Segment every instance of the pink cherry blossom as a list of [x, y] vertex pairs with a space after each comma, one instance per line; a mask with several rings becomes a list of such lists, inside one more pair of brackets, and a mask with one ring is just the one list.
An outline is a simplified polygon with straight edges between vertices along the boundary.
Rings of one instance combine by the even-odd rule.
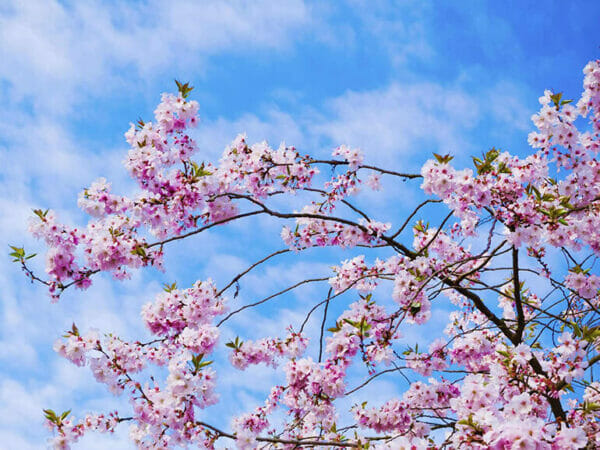
[[[259, 215], [282, 226], [276, 241], [286, 246], [251, 265], [225, 285], [206, 278], [182, 287], [169, 283], [141, 308], [140, 318], [153, 338], [144, 341], [73, 327], [53, 343], [56, 353], [87, 371], [112, 394], [125, 397], [130, 407], [105, 413], [44, 410], [52, 447], [66, 450], [88, 432], [113, 432], [117, 427], [128, 426], [130, 440], [139, 448], [217, 448], [234, 445], [243, 450], [267, 445], [274, 448], [551, 449], [600, 447], [600, 387], [592, 372], [600, 361], [600, 277], [596, 265], [600, 250], [600, 61], [591, 61], [584, 69], [583, 94], [574, 102], [549, 89], [539, 98], [540, 110], [531, 117], [534, 129], [527, 138], [532, 152], [518, 156], [492, 148], [473, 158], [474, 167], [456, 168], [451, 155], [434, 154], [415, 175], [369, 165], [365, 153], [345, 145], [334, 148], [329, 160], [302, 154], [293, 146], [246, 142], [246, 135], [236, 136], [218, 161], [204, 161], [190, 130], [199, 123], [197, 102], [188, 99], [192, 87], [178, 82], [178, 94], [163, 94], [152, 121], [133, 123], [124, 136], [130, 148], [123, 164], [138, 187], [129, 197], [115, 193], [107, 179], [97, 179], [79, 195], [78, 206], [91, 217], [85, 225], [62, 224], [53, 210], [35, 210], [28, 229], [47, 246], [44, 276], [35, 273], [24, 248], [13, 246], [11, 255], [30, 280], [43, 284], [55, 302], [72, 286], [85, 290], [102, 273], [123, 281], [146, 266], [165, 271], [164, 256], [173, 242]], [[257, 301], [236, 298], [248, 272], [285, 252], [296, 258], [328, 248], [339, 256], [323, 277], [306, 279]], [[262, 404], [236, 415], [227, 431], [216, 427], [209, 409], [229, 386], [218, 384], [218, 371], [243, 370], [260, 363], [280, 378]], [[231, 334], [228, 319], [308, 284], [326, 287], [315, 297], [291, 306], [308, 309], [300, 324], [279, 323], [288, 330], [273, 337], [259, 326], [256, 341], [238, 337], [224, 343], [221, 334]], [[360, 209], [363, 183], [378, 192], [389, 175], [389, 183], [417, 179], [427, 198], [398, 224], [370, 214], [370, 205]], [[230, 361], [216, 361], [226, 346]], [[401, 197], [390, 208], [405, 206]], [[269, 274], [260, 279], [268, 287]]]

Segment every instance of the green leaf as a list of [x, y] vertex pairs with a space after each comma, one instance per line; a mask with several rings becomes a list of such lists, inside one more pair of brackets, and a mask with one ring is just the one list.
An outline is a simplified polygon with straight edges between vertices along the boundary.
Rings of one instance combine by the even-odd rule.
[[209, 175], [212, 175], [212, 172], [206, 171], [204, 162], [203, 161], [201, 165], [199, 165], [195, 162], [192, 161], [191, 164], [194, 170], [193, 175], [193, 176], [198, 178]]
[[329, 328], [326, 330], [333, 333], [338, 332], [341, 330], [341, 324], [338, 322], [336, 322], [336, 326], [334, 327]]
[[596, 328], [592, 328], [589, 333], [590, 341], [600, 338], [600, 327], [594, 327]]
[[242, 346], [243, 342], [236, 336], [235, 340], [229, 342], [225, 344], [226, 346], [234, 349], [238, 349]]
[[137, 244], [131, 252], [132, 254], [137, 255], [143, 258], [147, 258], [147, 255], [144, 247], [138, 244]]
[[200, 354], [196, 355], [193, 355], [191, 361], [193, 365], [196, 372], [205, 367], [213, 363], [213, 361], [202, 361], [204, 354]]
[[359, 323], [346, 318], [344, 318], [343, 321], [356, 328], [359, 328]]
[[562, 96], [562, 92], [560, 92], [550, 96], [550, 98], [553, 103], [558, 110]]
[[485, 159], [486, 161], [491, 163], [492, 162], [500, 155], [500, 151], [494, 147], [488, 151], [485, 155]]
[[584, 273], [584, 271], [580, 265], [576, 265], [569, 269], [569, 273], [570, 272], [577, 274]]
[[48, 420], [53, 423], [58, 424], [58, 418], [55, 412], [51, 409], [45, 409], [43, 410], [44, 414], [44, 417]]
[[412, 302], [410, 306], [410, 313], [413, 315], [417, 314], [420, 310], [422, 305], [420, 304], [422, 303], [418, 302], [414, 301], [416, 302]]
[[412, 228], [418, 232], [424, 232], [428, 230], [429, 226], [429, 222], [426, 223], [422, 221], [424, 220], [421, 220], [417, 221], [414, 227]]
[[40, 219], [44, 220], [49, 210], [47, 208], [44, 212], [40, 209], [34, 209], [33, 211], [35, 215], [39, 217]]
[[449, 154], [444, 155], [440, 155], [436, 153], [433, 153], [434, 156], [439, 163], [444, 164], [445, 164], [451, 161], [454, 157]]
[[548, 193], [544, 193], [541, 198], [542, 201], [553, 201], [555, 198], [552, 194]]
[[584, 405], [584, 410], [587, 412], [591, 412], [600, 410], [600, 404], [591, 402], [585, 402]]
[[507, 358], [510, 358], [511, 356], [509, 352], [508, 351], [498, 350], [497, 349], [497, 353]]
[[574, 207], [570, 202], [570, 196], [561, 196], [560, 199], [560, 205], [564, 207], [569, 209], [573, 209]]
[[184, 99], [188, 97], [189, 94], [194, 88], [187, 83], [182, 83], [177, 80], [175, 80], [175, 82], [177, 86], [179, 92]]
[[175, 281], [174, 283], [170, 284], [170, 285], [165, 283], [163, 289], [165, 292], [169, 293], [177, 289], [177, 285]]
[[8, 254], [12, 257], [14, 258], [13, 262], [18, 262], [24, 259], [25, 257], [25, 252], [24, 248], [10, 245], [8, 246], [14, 251]]
[[500, 162], [498, 165], [497, 171], [500, 173], [502, 173], [511, 174], [512, 172], [508, 166], [504, 162]]

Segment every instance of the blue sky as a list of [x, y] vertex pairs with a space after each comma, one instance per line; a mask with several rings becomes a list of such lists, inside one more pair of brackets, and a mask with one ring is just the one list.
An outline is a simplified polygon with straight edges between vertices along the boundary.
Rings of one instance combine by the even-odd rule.
[[[42, 250], [25, 232], [32, 207], [52, 208], [68, 223], [84, 223], [85, 217], [76, 207], [77, 192], [102, 175], [113, 181], [116, 190], [129, 193], [133, 187], [120, 163], [128, 151], [123, 136], [131, 120], [149, 118], [162, 92], [174, 90], [174, 77], [194, 84], [193, 98], [199, 101], [202, 122], [195, 134], [202, 150], [196, 158], [215, 160], [236, 134], [246, 131], [250, 142], [266, 139], [276, 146], [283, 140], [304, 152], [324, 155], [340, 143], [361, 147], [371, 162], [415, 172], [432, 152], [456, 154], [458, 165], [469, 164], [469, 157], [494, 146], [520, 154], [527, 152], [526, 136], [532, 127], [529, 118], [538, 108], [537, 99], [546, 87], [563, 92], [568, 99], [580, 95], [583, 65], [600, 54], [600, 3], [594, 1], [428, 2], [359, 1], [311, 2], [301, 0], [240, 2], [134, 1], [127, 2], [7, 1], [0, 4], [0, 248], [15, 244]], [[74, 321], [82, 328], [95, 327], [137, 338], [144, 333], [138, 311], [166, 281], [181, 280], [180, 286], [210, 276], [223, 283], [258, 257], [280, 247], [278, 226], [257, 221], [234, 226], [231, 230], [202, 235], [187, 245], [174, 246], [167, 260], [168, 276], [145, 270], [123, 284], [102, 277], [88, 293], [71, 292], [53, 306], [40, 287], [30, 285], [8, 258], [0, 258], [0, 409], [11, 412], [0, 421], [0, 440], [15, 449], [37, 449], [44, 445], [47, 435], [41, 424], [41, 409], [107, 410], [125, 401], [113, 398], [94, 382], [88, 371], [64, 363], [50, 349], [55, 338]], [[357, 253], [308, 253], [301, 263], [286, 257], [248, 278], [236, 302], [248, 302], [304, 277], [325, 272], [328, 266]], [[240, 333], [249, 338], [283, 334], [281, 323], [298, 323], [311, 300], [323, 294], [324, 286], [309, 288], [285, 299], [285, 304], [262, 309], [236, 321], [223, 332], [226, 338]], [[246, 376], [222, 365], [220, 383], [234, 387], [235, 395], [223, 390], [224, 405], [217, 410], [220, 424], [227, 426], [228, 416], [262, 402], [263, 393], [245, 381], [260, 377], [266, 386], [279, 375], [259, 366]], [[384, 196], [366, 195], [358, 201], [396, 223], [419, 198], [418, 183], [387, 183]], [[113, 437], [90, 436], [79, 448], [127, 447], [125, 431]], [[397, 390], [391, 378], [370, 394], [376, 398], [381, 389]], [[261, 228], [271, 238], [256, 239], [256, 226]], [[407, 332], [416, 340], [422, 331]]]

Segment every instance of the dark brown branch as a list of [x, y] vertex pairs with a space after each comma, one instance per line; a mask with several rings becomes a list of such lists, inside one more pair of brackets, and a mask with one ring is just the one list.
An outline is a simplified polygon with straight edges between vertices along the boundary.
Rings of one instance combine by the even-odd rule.
[[[369, 165], [360, 165], [357, 169], [368, 169], [376, 171], [385, 174], [396, 176], [403, 178], [409, 179], [422, 178], [422, 174], [412, 174], [402, 173]], [[350, 164], [346, 161], [334, 160], [319, 160], [313, 159], [308, 162], [314, 164], [327, 164], [332, 166], [345, 165]]]
[[441, 232], [445, 223], [446, 223], [453, 214], [453, 212], [450, 212], [444, 219], [432, 237], [426, 244], [425, 246], [418, 251], [417, 256], [419, 256], [425, 253]]
[[231, 221], [246, 217], [264, 213], [264, 211], [253, 211], [241, 214], [217, 221], [197, 229], [188, 233], [176, 236], [160, 241], [150, 244], [146, 245], [146, 248], [151, 248], [157, 246], [161, 246], [167, 243], [178, 240], [184, 239], [188, 237], [202, 232], [215, 226], [227, 223]]
[[256, 262], [250, 266], [244, 271], [240, 273], [233, 278], [230, 283], [229, 283], [217, 293], [217, 297], [221, 296], [223, 293], [242, 277], [259, 265], [265, 262], [271, 258], [278, 255], [289, 252], [289, 249], [282, 249], [271, 254]]
[[525, 326], [525, 318], [522, 301], [521, 294], [521, 286], [519, 276], [518, 249], [513, 246], [512, 254], [513, 276], [513, 290], [514, 300], [516, 305], [517, 315], [517, 328], [515, 334], [515, 338], [520, 342], [522, 339], [523, 333]]
[[[345, 205], [352, 210], [357, 213], [367, 220], [371, 220], [368, 216], [368, 215], [348, 201], [344, 199], [341, 199], [340, 202]], [[309, 192], [314, 192], [319, 193], [323, 195], [328, 195], [328, 192], [324, 190], [320, 189], [312, 188], [302, 188], [302, 190]]]
[[407, 218], [400, 228], [390, 237], [394, 239], [403, 231], [410, 221], [422, 207], [429, 203], [439, 203], [443, 201], [441, 200], [434, 200], [428, 199], [419, 204]]
[[[254, 439], [259, 442], [265, 442], [279, 444], [285, 444], [299, 446], [299, 447], [310, 446], [324, 447], [325, 446], [361, 448], [361, 444], [347, 441], [332, 441], [305, 439], [285, 439], [270, 437], [264, 437], [258, 436]], [[235, 440], [236, 436], [233, 434], [223, 431], [216, 427], [204, 422], [199, 421], [195, 424], [209, 429], [216, 433], [220, 437], [224, 437]], [[377, 437], [364, 437], [364, 439], [372, 441], [377, 440], [383, 440], [390, 439], [389, 435]]]
[[264, 303], [276, 297], [294, 289], [304, 284], [313, 282], [326, 281], [330, 278], [315, 278], [313, 279], [308, 279], [301, 281], [278, 292], [251, 304], [245, 305], [231, 312], [216, 325], [218, 327], [222, 325], [226, 321], [234, 315], [244, 310]]
[[320, 363], [322, 360], [323, 341], [324, 333], [324, 329], [327, 317], [327, 315], [329, 304], [331, 298], [332, 288], [330, 288], [328, 292], [327, 298], [326, 301], [325, 306], [322, 323], [321, 324], [320, 334], [319, 347], [319, 353], [318, 362]]

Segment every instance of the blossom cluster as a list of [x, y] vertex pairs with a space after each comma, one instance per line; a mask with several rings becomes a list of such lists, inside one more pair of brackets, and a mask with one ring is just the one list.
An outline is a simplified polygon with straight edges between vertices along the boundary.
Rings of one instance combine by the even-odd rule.
[[[195, 441], [207, 444], [205, 430], [195, 424], [195, 407], [203, 409], [217, 402], [216, 385], [216, 374], [206, 357], [213, 352], [219, 336], [218, 330], [211, 322], [226, 311], [224, 298], [218, 296], [213, 281], [196, 282], [190, 289], [176, 289], [175, 285], [169, 286], [152, 301], [143, 307], [142, 314], [148, 329], [159, 338], [149, 343], [128, 342], [109, 334], [102, 339], [95, 330], [82, 335], [75, 325], [55, 345], [55, 351], [78, 366], [88, 365], [97, 381], [106, 385], [109, 390], [115, 394], [130, 392], [133, 412], [130, 434], [132, 441], [142, 448], [160, 443], [166, 446]], [[64, 447], [80, 438], [85, 430], [98, 429], [91, 426], [78, 426], [76, 433], [68, 422], [54, 423], [58, 432], [57, 441]], [[158, 375], [148, 375], [149, 366], [164, 366], [167, 370], [163, 386], [160, 385]]]
[[[79, 367], [88, 367], [96, 380], [114, 394], [128, 396], [130, 413], [91, 414], [78, 421], [67, 412], [46, 411], [47, 425], [54, 430], [53, 447], [66, 449], [89, 431], [111, 432], [122, 423], [129, 423], [131, 440], [140, 448], [218, 447], [223, 439], [233, 440], [238, 448], [324, 446], [374, 448], [571, 449], [600, 447], [600, 384], [593, 380], [593, 368], [600, 360], [600, 278], [593, 265], [600, 252], [600, 61], [592, 61], [584, 69], [583, 95], [575, 102], [546, 90], [532, 119], [537, 130], [528, 135], [533, 154], [518, 157], [494, 148], [473, 159], [475, 168], [455, 169], [450, 155], [437, 155], [422, 166], [420, 174], [409, 175], [365, 165], [362, 151], [342, 145], [333, 150], [333, 161], [313, 158], [283, 144], [273, 149], [266, 141], [250, 145], [241, 134], [225, 149], [219, 161], [195, 161], [199, 151], [190, 131], [199, 122], [197, 102], [187, 99], [191, 88], [178, 82], [179, 93], [163, 95], [151, 122], [133, 123], [125, 135], [130, 149], [124, 164], [140, 189], [131, 198], [115, 194], [106, 178], [97, 180], [80, 194], [78, 204], [92, 218], [83, 228], [61, 224], [52, 210], [36, 210], [29, 230], [47, 244], [45, 280], [32, 273], [24, 249], [14, 247], [12, 255], [31, 279], [45, 283], [55, 301], [70, 286], [86, 289], [101, 271], [121, 280], [144, 265], [163, 269], [163, 254], [173, 240], [188, 239], [204, 230], [258, 214], [285, 221], [280, 237], [288, 248], [261, 259], [220, 291], [210, 278], [185, 289], [169, 284], [141, 309], [141, 318], [154, 338], [145, 343], [95, 331], [81, 332], [74, 324], [54, 346], [57, 353]], [[228, 342], [230, 364], [240, 371], [258, 363], [282, 372], [285, 381], [272, 388], [264, 403], [232, 419], [231, 433], [214, 427], [204, 409], [218, 402], [216, 370], [210, 364], [217, 353], [227, 303], [223, 293], [255, 267], [290, 249], [297, 255], [311, 247], [350, 249], [360, 246], [361, 255], [349, 255], [320, 281], [329, 280], [329, 293], [308, 312], [298, 333], [290, 326], [286, 337]], [[353, 203], [363, 181], [374, 190], [381, 189], [380, 176], [422, 179], [422, 190], [433, 197], [417, 207], [395, 234], [391, 223], [373, 218]], [[363, 388], [387, 377], [405, 390], [382, 401], [362, 401]], [[438, 227], [412, 218], [422, 208], [442, 203], [450, 210]], [[275, 208], [300, 191], [311, 198], [294, 212]], [[303, 329], [318, 308], [323, 308], [321, 329], [312, 334]], [[443, 337], [433, 335], [439, 322], [448, 318]], [[333, 169], [329, 179], [317, 169], [322, 163]], [[309, 336], [319, 355], [310, 354]], [[348, 397], [355, 406], [342, 411]], [[422, 215], [432, 220], [445, 215]], [[413, 235], [404, 232], [410, 222]], [[367, 181], [361, 175], [373, 171]]]
[[230, 355], [231, 364], [235, 367], [242, 370], [253, 364], [265, 363], [265, 364], [273, 367], [277, 367], [278, 359], [286, 357], [289, 358], [297, 358], [303, 354], [308, 344], [308, 339], [301, 334], [292, 332], [285, 340], [281, 339], [266, 338], [254, 342], [250, 341], [244, 341], [237, 344], [232, 342], [230, 346], [234, 349]]

